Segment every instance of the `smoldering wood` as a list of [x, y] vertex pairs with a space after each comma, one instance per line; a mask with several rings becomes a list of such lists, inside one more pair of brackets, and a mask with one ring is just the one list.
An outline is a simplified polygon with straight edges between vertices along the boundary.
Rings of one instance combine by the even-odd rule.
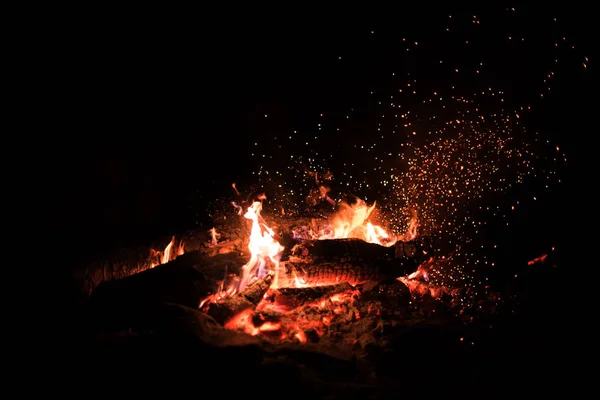
[[[294, 388], [294, 392], [307, 399], [314, 398], [317, 392], [352, 398], [358, 379], [363, 379], [362, 367], [350, 351], [333, 346], [300, 346], [289, 343], [274, 345], [256, 336], [251, 336], [239, 331], [227, 329], [199, 310], [172, 304], [167, 304], [157, 311], [140, 332], [125, 334], [121, 332], [93, 336], [92, 345], [83, 347], [77, 360], [87, 368], [80, 368], [74, 374], [76, 378], [87, 379], [91, 373], [95, 376], [103, 376], [108, 370], [117, 372], [119, 376], [128, 377], [129, 381], [121, 379], [116, 385], [108, 381], [105, 385], [110, 391], [121, 390], [124, 385], [145, 394], [148, 390], [139, 387], [139, 382], [151, 371], [159, 374], [162, 384], [193, 389], [198, 387], [197, 381], [187, 378], [201, 376], [205, 382], [221, 382], [224, 372], [220, 365], [227, 365], [227, 375], [239, 377], [231, 388], [225, 388], [228, 395], [247, 397], [249, 388], [267, 377], [274, 381], [262, 386], [281, 392]], [[153, 390], [155, 386], [149, 385], [149, 391]], [[311, 373], [305, 376], [308, 369]]]
[[160, 265], [162, 253], [170, 241], [174, 238], [174, 247], [183, 246], [185, 253], [199, 251], [207, 257], [232, 253], [242, 251], [247, 248], [249, 231], [248, 225], [236, 218], [214, 224], [219, 234], [219, 239], [216, 245], [213, 245], [210, 229], [205, 227], [178, 235], [166, 237], [146, 245], [109, 251], [93, 256], [91, 260], [83, 262], [72, 271], [76, 287], [83, 296], [88, 297], [103, 282], [122, 279], [142, 272], [151, 269], [152, 265]]
[[312, 286], [331, 285], [345, 282], [354, 285], [368, 281], [379, 281], [381, 274], [381, 265], [362, 263], [363, 264], [335, 261], [337, 262], [323, 262], [316, 264], [309, 262], [298, 263], [286, 262], [285, 268], [291, 272], [281, 280], [281, 286], [295, 286], [296, 280], [299, 280], [302, 284]]
[[327, 298], [339, 293], [350, 291], [355, 288], [347, 282], [324, 286], [318, 286], [299, 288], [280, 288], [273, 291], [273, 300], [277, 303], [288, 307], [295, 308]]
[[[341, 262], [347, 261], [360, 263], [388, 258], [410, 258], [418, 254], [417, 246], [412, 243], [399, 243], [389, 248], [367, 243], [357, 239], [315, 240], [310, 239], [299, 241], [296, 237], [312, 237], [329, 223], [324, 217], [311, 217], [305, 218], [275, 215], [265, 215], [267, 222], [278, 234], [277, 239], [285, 246], [284, 261], [292, 250], [299, 251], [305, 248], [309, 258], [314, 253], [313, 263], [320, 263], [324, 261]], [[73, 273], [76, 287], [83, 297], [89, 297], [95, 288], [103, 282], [122, 279], [150, 269], [152, 265], [159, 265], [162, 253], [172, 237], [168, 236], [147, 245], [129, 249], [123, 249], [99, 255], [92, 261], [85, 262], [74, 269]], [[238, 215], [227, 215], [215, 219], [214, 224], [174, 236], [175, 246], [182, 244], [185, 252], [200, 251], [207, 259], [229, 254], [243, 254], [247, 252], [250, 229], [250, 221]], [[218, 236], [217, 245], [213, 244], [211, 232], [212, 227], [216, 229]], [[294, 247], [300, 242], [300, 247]]]
[[263, 324], [268, 322], [273, 323], [279, 323], [283, 317], [283, 314], [279, 312], [271, 310], [262, 310], [258, 311], [255, 311], [252, 317], [252, 322], [255, 327], [259, 327]]
[[389, 260], [377, 261], [370, 260], [366, 261], [362, 261], [358, 259], [343, 258], [338, 261], [314, 263], [310, 261], [299, 261], [293, 262], [289, 261], [284, 264], [286, 272], [280, 279], [280, 286], [284, 287], [295, 286], [298, 280], [305, 285], [315, 286], [328, 285], [346, 282], [352, 285], [363, 284], [366, 282], [378, 282], [393, 279], [410, 274], [417, 269], [419, 262], [417, 258], [394, 258]]
[[410, 290], [403, 282], [396, 279], [380, 282], [367, 290], [363, 290], [363, 295], [361, 296], [361, 300], [366, 301], [376, 301], [382, 305], [381, 310], [383, 312], [393, 312], [404, 311], [409, 307], [412, 300], [412, 296]]
[[254, 309], [262, 299], [265, 294], [273, 282], [274, 273], [270, 270], [265, 276], [252, 282], [241, 292], [226, 298], [219, 302], [211, 303], [208, 310], [208, 314], [221, 324], [224, 324], [236, 315], [249, 309]]

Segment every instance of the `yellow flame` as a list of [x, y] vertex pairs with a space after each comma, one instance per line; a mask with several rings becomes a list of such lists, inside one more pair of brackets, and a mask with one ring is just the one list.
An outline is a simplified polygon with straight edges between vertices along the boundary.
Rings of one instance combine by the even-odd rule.
[[178, 246], [174, 250], [175, 241], [175, 237], [174, 235], [169, 243], [162, 252], [160, 251], [152, 250], [153, 257], [160, 255], [157, 265], [154, 261], [150, 265], [150, 270], [158, 265], [165, 264], [174, 259], [178, 256], [184, 254], [185, 251], [183, 242], [181, 241]]
[[412, 214], [406, 234], [395, 236], [390, 234], [384, 228], [369, 221], [370, 218], [376, 206], [376, 201], [370, 207], [361, 199], [357, 198], [354, 204], [349, 204], [345, 202], [341, 202], [338, 210], [331, 219], [330, 225], [321, 231], [318, 238], [325, 239], [358, 238], [373, 243], [388, 247], [394, 245], [398, 240], [407, 241], [413, 240], [417, 236], [418, 220], [416, 212]]
[[241, 291], [249, 282], [252, 277], [262, 277], [267, 273], [269, 265], [269, 261], [271, 261], [275, 274], [273, 286], [274, 288], [278, 287], [279, 271], [279, 263], [284, 247], [273, 238], [275, 232], [268, 227], [260, 215], [262, 204], [260, 201], [256, 201], [248, 209], [244, 216], [252, 221], [252, 225], [248, 247], [251, 253], [251, 257], [247, 264], [242, 267], [242, 276], [238, 290]]
[[217, 245], [218, 243], [218, 237], [220, 237], [220, 234], [216, 232], [216, 228], [213, 227], [210, 231], [211, 235], [211, 241], [212, 245]]

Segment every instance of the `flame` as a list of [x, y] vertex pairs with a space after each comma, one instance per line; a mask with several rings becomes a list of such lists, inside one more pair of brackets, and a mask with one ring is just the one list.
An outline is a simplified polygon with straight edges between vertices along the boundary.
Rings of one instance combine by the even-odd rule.
[[[262, 207], [261, 201], [255, 201], [248, 209], [244, 217], [251, 220], [252, 224], [248, 247], [251, 255], [249, 260], [241, 269], [241, 276], [235, 276], [228, 280], [228, 275], [226, 269], [224, 279], [220, 283], [217, 291], [200, 301], [199, 306], [202, 309], [204, 305], [222, 300], [235, 294], [243, 290], [253, 279], [264, 277], [271, 268], [276, 272], [271, 287], [278, 288], [280, 259], [284, 248], [281, 244], [272, 237], [276, 234], [266, 223], [260, 214]], [[211, 231], [213, 246], [219, 235], [213, 227]], [[262, 193], [258, 198], [262, 200], [267, 197]], [[240, 206], [233, 202], [232, 205], [241, 210]], [[239, 321], [234, 324], [240, 325]]]
[[160, 251], [152, 250], [153, 257], [159, 255], [160, 257], [158, 263], [152, 262], [150, 265], [150, 270], [158, 265], [165, 264], [174, 259], [178, 256], [183, 255], [185, 251], [183, 242], [181, 241], [178, 246], [174, 250], [173, 246], [175, 245], [175, 237], [174, 235], [169, 243], [162, 252]]
[[171, 255], [171, 251], [174, 244], [174, 236], [172, 239], [166, 247], [161, 258], [161, 264], [164, 264], [169, 262]]
[[234, 208], [236, 209], [237, 213], [237, 214], [241, 216], [243, 212], [243, 208], [239, 205], [236, 203], [232, 201], [231, 203]]
[[436, 259], [435, 257], [430, 257], [429, 259], [418, 266], [416, 271], [415, 271], [407, 276], [407, 279], [411, 280], [416, 279], [422, 278], [424, 280], [428, 282], [429, 280], [429, 275], [428, 271], [432, 268], [435, 263]]
[[237, 195], [240, 196], [240, 192], [238, 190], [236, 186], [236, 184], [234, 181], [232, 184], [232, 187]]
[[327, 239], [358, 238], [373, 243], [388, 247], [394, 245], [398, 240], [407, 241], [413, 240], [417, 235], [417, 230], [419, 223], [416, 212], [414, 212], [409, 222], [407, 230], [405, 234], [397, 236], [392, 235], [383, 228], [368, 221], [376, 207], [376, 201], [369, 207], [363, 199], [357, 198], [354, 204], [349, 204], [345, 202], [340, 203], [338, 211], [332, 216], [330, 226], [320, 232], [318, 239]]
[[213, 227], [210, 231], [211, 235], [211, 243], [214, 247], [215, 246], [218, 244], [218, 239], [221, 235], [220, 234], [216, 232], [216, 228]]
[[275, 232], [266, 225], [260, 214], [263, 204], [259, 201], [255, 201], [244, 215], [244, 217], [252, 221], [252, 225], [248, 247], [251, 254], [250, 260], [242, 268], [242, 275], [238, 290], [243, 290], [252, 277], [262, 278], [267, 273], [270, 261], [275, 272], [273, 287], [278, 287], [279, 267], [279, 263], [284, 247], [273, 238]]
[[[203, 309], [206, 304], [220, 301], [244, 290], [252, 281], [263, 277], [270, 271], [274, 271], [274, 282], [256, 307], [239, 313], [225, 323], [225, 328], [229, 329], [240, 330], [250, 335], [280, 340], [296, 341], [302, 343], [318, 340], [315, 335], [323, 336], [334, 319], [337, 321], [349, 318], [356, 321], [362, 317], [354, 302], [360, 295], [360, 291], [353, 288], [297, 307], [277, 300], [273, 291], [279, 287], [280, 261], [284, 248], [275, 238], [275, 233], [261, 216], [262, 201], [267, 197], [261, 193], [248, 209], [243, 216], [252, 222], [248, 246], [250, 258], [237, 277], [227, 273], [216, 292], [200, 302], [199, 308]], [[340, 203], [340, 207], [330, 220], [330, 226], [320, 233], [319, 239], [357, 238], [389, 247], [399, 240], [413, 240], [417, 234], [418, 220], [415, 212], [405, 234], [395, 236], [390, 234], [382, 227], [369, 220], [375, 210], [376, 204], [368, 205], [359, 198], [354, 204]], [[287, 278], [291, 278], [291, 286], [301, 288], [309, 286], [302, 277], [304, 271], [292, 265]], [[304, 313], [316, 309], [319, 314], [319, 319], [307, 318]], [[425, 266], [418, 271], [419, 276], [427, 278], [427, 270]], [[217, 234], [214, 227], [211, 231], [214, 244]], [[241, 207], [235, 203], [231, 203], [240, 211]], [[272, 317], [264, 317], [264, 313], [268, 313]], [[273, 315], [280, 315], [272, 321]], [[327, 192], [323, 191], [322, 195], [326, 196]]]

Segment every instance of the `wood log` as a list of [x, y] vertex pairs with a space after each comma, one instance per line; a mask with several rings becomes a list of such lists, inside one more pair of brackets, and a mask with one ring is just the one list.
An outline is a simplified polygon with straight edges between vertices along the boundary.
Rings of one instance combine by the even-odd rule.
[[[86, 297], [89, 297], [95, 288], [104, 282], [122, 279], [140, 273], [160, 264], [164, 249], [169, 243], [173, 237], [169, 236], [144, 246], [120, 249], [99, 254], [73, 269], [73, 275], [77, 289]], [[216, 229], [219, 234], [219, 242], [213, 246], [210, 228], [204, 227], [175, 236], [174, 241], [176, 246], [182, 246], [185, 253], [198, 251], [209, 257], [231, 253], [239, 253], [247, 248], [249, 229], [237, 219], [218, 224]], [[175, 258], [178, 254], [173, 254], [171, 259]]]
[[364, 263], [362, 264], [343, 262], [325, 262], [316, 264], [308, 263], [296, 263], [286, 262], [285, 266], [289, 273], [279, 280], [280, 287], [294, 287], [298, 281], [303, 285], [310, 286], [314, 286], [333, 285], [346, 282], [352, 285], [363, 283], [367, 281], [379, 281], [381, 277], [381, 265], [368, 264]]
[[300, 288], [280, 288], [273, 291], [273, 301], [280, 305], [291, 308], [295, 308], [324, 299], [328, 298], [336, 294], [341, 293], [346, 291], [350, 291], [354, 289], [349, 283], [345, 282], [343, 283], [324, 286], [316, 286]]
[[251, 283], [241, 292], [227, 298], [219, 302], [211, 303], [208, 310], [208, 314], [218, 322], [224, 325], [225, 323], [238, 314], [249, 309], [254, 309], [263, 298], [263, 297], [272, 284], [274, 275], [273, 271], [269, 271], [265, 276], [256, 280]]
[[300, 258], [308, 258], [314, 263], [326, 262], [331, 261], [345, 263], [345, 262], [380, 261], [387, 261], [399, 258], [419, 258], [419, 251], [424, 247], [422, 243], [417, 241], [405, 242], [398, 241], [392, 246], [388, 247], [373, 243], [365, 242], [363, 239], [345, 239], [309, 240], [302, 241], [295, 245], [291, 250], [291, 255]]
[[357, 239], [331, 239], [327, 240], [310, 240], [298, 242], [292, 249], [291, 255], [284, 264], [285, 275], [279, 279], [280, 287], [296, 286], [298, 279], [302, 284], [314, 286], [327, 285], [347, 282], [353, 285], [371, 281], [381, 281], [396, 278], [414, 272], [426, 257], [430, 257], [432, 252], [431, 247], [426, 240], [406, 242], [397, 242], [394, 246], [387, 247]]
[[[370, 282], [379, 282], [393, 279], [410, 274], [415, 271], [422, 261], [422, 257], [418, 257], [416, 253], [413, 257], [370, 257], [366, 258], [353, 256], [339, 257], [328, 257], [337, 261], [322, 261], [323, 257], [318, 257], [316, 263], [312, 257], [298, 257], [284, 263], [285, 274], [279, 277], [279, 287], [295, 287], [298, 281], [304, 285], [313, 286], [330, 285], [345, 282], [354, 285]], [[377, 252], [384, 250], [390, 255], [391, 251], [387, 248], [379, 249], [371, 247], [376, 245], [369, 246]]]
[[153, 312], [157, 307], [165, 303], [173, 303], [196, 308], [200, 300], [204, 297], [211, 287], [210, 283], [200, 271], [204, 258], [200, 252], [190, 252], [170, 262], [122, 279], [106, 281], [100, 284], [92, 293], [85, 303], [86, 314], [90, 317], [90, 323], [95, 326], [101, 324], [113, 326], [118, 326]]

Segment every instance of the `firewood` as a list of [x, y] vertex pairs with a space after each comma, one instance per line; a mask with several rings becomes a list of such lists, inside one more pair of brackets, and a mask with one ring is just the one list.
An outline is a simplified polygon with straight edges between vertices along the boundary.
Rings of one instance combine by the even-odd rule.
[[408, 274], [415, 271], [419, 264], [416, 258], [396, 258], [377, 262], [372, 260], [364, 261], [356, 260], [349, 262], [347, 258], [336, 262], [327, 262], [313, 263], [309, 261], [305, 262], [293, 262], [289, 261], [285, 263], [286, 274], [280, 278], [279, 283], [280, 287], [294, 287], [298, 281], [303, 285], [314, 286], [331, 285], [345, 282], [353, 285], [362, 284], [366, 282], [379, 282], [394, 279]]
[[273, 297], [274, 300], [277, 304], [294, 308], [302, 306], [306, 304], [318, 301], [349, 290], [353, 290], [353, 287], [349, 283], [345, 282], [343, 283], [324, 286], [316, 286], [301, 288], [281, 288], [274, 290]]
[[[107, 281], [118, 280], [143, 272], [161, 264], [162, 252], [172, 238], [168, 237], [143, 246], [108, 251], [98, 255], [95, 259], [85, 261], [76, 267], [72, 271], [77, 289], [86, 297], [90, 296], [94, 289], [102, 283]], [[248, 228], [239, 219], [235, 218], [217, 225], [220, 238], [218, 245], [212, 245], [210, 232], [209, 228], [201, 228], [175, 236], [174, 241], [176, 246], [182, 245], [186, 253], [196, 251], [200, 252], [208, 257], [231, 253], [236, 253], [248, 247]], [[170, 259], [174, 259], [177, 254], [173, 254]]]
[[388, 247], [373, 243], [366, 242], [360, 239], [330, 239], [326, 240], [306, 240], [299, 243], [291, 249], [291, 255], [300, 258], [308, 258], [314, 263], [330, 261], [338, 261], [342, 263], [348, 262], [375, 261], [387, 261], [398, 258], [411, 258], [415, 257], [419, 258], [419, 250], [424, 246], [419, 242], [403, 242], [399, 241], [392, 246]]
[[316, 264], [308, 263], [293, 263], [289, 262], [285, 265], [293, 273], [280, 281], [282, 286], [294, 286], [297, 279], [302, 285], [316, 286], [337, 284], [345, 282], [354, 285], [368, 281], [378, 281], [380, 278], [380, 266], [364, 263], [361, 265], [356, 263], [326, 262]]
[[172, 303], [184, 305], [190, 307], [196, 307], [201, 299], [205, 297], [211, 285], [199, 268], [202, 264], [203, 258], [199, 252], [190, 252], [170, 262], [122, 279], [105, 281], [98, 285], [84, 303], [86, 314], [91, 316], [90, 322], [94, 325], [101, 324], [119, 326], [125, 321], [137, 318], [142, 315], [150, 314], [163, 303]]
[[241, 292], [227, 298], [222, 301], [210, 304], [208, 314], [223, 325], [232, 318], [238, 314], [246, 310], [255, 308], [261, 300], [273, 282], [274, 273], [270, 270], [265, 276], [256, 280], [251, 283]]

